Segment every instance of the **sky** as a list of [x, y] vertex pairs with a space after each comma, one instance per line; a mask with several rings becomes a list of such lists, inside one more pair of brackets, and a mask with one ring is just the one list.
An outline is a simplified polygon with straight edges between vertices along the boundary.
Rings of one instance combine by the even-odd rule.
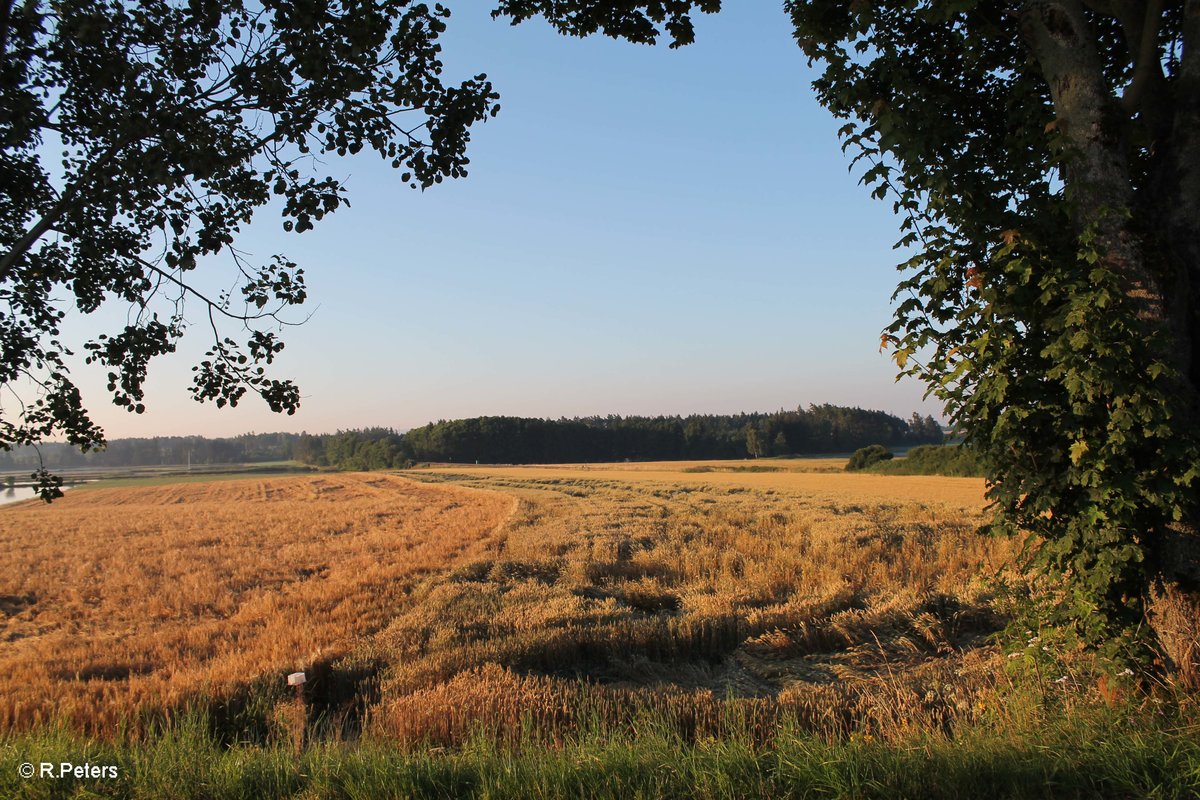
[[[144, 415], [132, 415], [108, 403], [102, 369], [77, 365], [74, 370], [88, 408], [110, 437], [200, 434], [214, 437], [277, 430], [320, 432], [373, 425], [405, 429], [431, 421], [480, 415], [565, 416], [771, 411], [823, 402], [941, 416], [916, 379], [895, 380], [896, 366], [878, 349], [880, 332], [891, 320], [899, 228], [889, 203], [871, 199], [840, 150], [836, 122], [817, 102], [810, 84], [815, 75], [791, 37], [787, 18], [777, 3], [739, 3], [697, 22], [697, 43], [687, 48], [643, 47], [599, 37], [584, 40], [561, 38], [539, 19], [516, 27], [488, 18], [488, 3], [458, 2], [443, 41], [448, 76], [457, 80], [485, 71], [500, 93], [500, 116], [472, 129], [470, 176], [420, 192], [372, 154], [325, 161], [319, 169], [344, 181], [351, 204], [303, 234], [284, 233], [276, 209], [263, 209], [236, 244], [260, 262], [282, 252], [305, 267], [310, 299], [292, 318], [309, 320], [283, 333], [287, 346], [273, 375], [298, 381], [303, 403], [295, 416], [275, 415], [254, 395], [233, 410], [198, 404], [188, 396], [192, 368], [209, 344], [197, 323], [176, 354], [152, 361]], [[68, 331], [84, 338], [124, 322], [122, 308], [69, 321]], [[204, 265], [213, 286], [232, 276], [229, 261]], [[198, 305], [186, 317], [201, 322]]]

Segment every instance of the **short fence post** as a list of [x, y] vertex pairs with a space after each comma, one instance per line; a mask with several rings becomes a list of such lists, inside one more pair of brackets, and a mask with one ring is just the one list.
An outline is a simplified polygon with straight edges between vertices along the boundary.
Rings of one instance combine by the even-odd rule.
[[296, 699], [296, 710], [297, 728], [293, 732], [293, 741], [295, 756], [299, 758], [303, 746], [307, 724], [307, 717], [304, 698], [304, 685], [306, 681], [306, 676], [304, 672], [297, 672], [288, 675], [287, 680], [288, 685], [294, 687]]

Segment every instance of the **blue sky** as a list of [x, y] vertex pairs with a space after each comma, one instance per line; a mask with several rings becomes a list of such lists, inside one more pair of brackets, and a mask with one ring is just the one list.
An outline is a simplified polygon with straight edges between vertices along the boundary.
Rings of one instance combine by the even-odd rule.
[[[345, 180], [352, 204], [302, 235], [284, 234], [275, 213], [264, 210], [237, 244], [260, 261], [282, 251], [307, 268], [312, 319], [290, 332], [277, 374], [298, 380], [305, 400], [295, 417], [275, 416], [253, 397], [233, 411], [198, 405], [187, 396], [191, 365], [208, 345], [198, 324], [178, 354], [152, 363], [145, 415], [133, 416], [109, 405], [97, 370], [78, 368], [87, 403], [110, 437], [388, 426], [403, 429], [441, 418], [494, 414], [558, 416], [771, 410], [823, 402], [939, 414], [916, 380], [894, 382], [895, 366], [878, 350], [879, 332], [890, 321], [898, 225], [888, 204], [872, 200], [850, 172], [836, 137], [837, 122], [815, 102], [809, 71], [778, 5], [742, 2], [698, 23], [697, 44], [685, 49], [645, 48], [601, 38], [565, 40], [538, 20], [514, 28], [487, 17], [488, 4], [459, 2], [444, 40], [447, 71], [458, 79], [486, 70], [501, 94], [501, 115], [474, 130], [469, 177], [421, 192], [404, 187], [398, 174], [370, 155], [325, 162], [323, 170]], [[230, 265], [216, 262], [211, 268], [219, 286]], [[72, 328], [95, 334], [95, 319]]]

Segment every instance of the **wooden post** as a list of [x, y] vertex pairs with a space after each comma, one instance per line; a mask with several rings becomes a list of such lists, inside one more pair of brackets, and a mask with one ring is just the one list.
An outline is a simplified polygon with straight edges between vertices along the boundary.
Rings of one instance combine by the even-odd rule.
[[288, 675], [287, 679], [288, 685], [294, 687], [296, 699], [296, 722], [297, 728], [293, 732], [293, 743], [295, 756], [299, 758], [304, 743], [307, 721], [304, 697], [304, 685], [306, 681], [306, 676], [304, 672], [297, 672]]

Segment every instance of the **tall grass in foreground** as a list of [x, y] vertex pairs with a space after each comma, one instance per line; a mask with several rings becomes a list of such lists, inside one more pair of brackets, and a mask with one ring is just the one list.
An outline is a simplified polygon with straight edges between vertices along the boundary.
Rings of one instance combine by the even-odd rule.
[[[665, 720], [647, 717], [626, 733], [588, 731], [554, 746], [530, 740], [500, 745], [488, 736], [475, 737], [459, 748], [400, 748], [379, 739], [317, 744], [296, 755], [288, 746], [220, 745], [210, 736], [206, 721], [193, 716], [143, 741], [96, 742], [49, 729], [0, 739], [0, 796], [7, 798], [171, 798], [188, 799], [365, 798], [782, 798], [1193, 798], [1200, 795], [1200, 718], [1193, 712], [1150, 713], [1131, 707], [1113, 707], [1060, 715], [1039, 713], [1029, 726], [994, 724], [971, 726], [951, 735], [922, 735], [895, 747], [864, 734], [833, 740], [784, 727], [764, 743], [747, 734], [684, 741]], [[21, 779], [17, 767], [24, 761], [114, 764], [120, 769], [116, 780]]]

